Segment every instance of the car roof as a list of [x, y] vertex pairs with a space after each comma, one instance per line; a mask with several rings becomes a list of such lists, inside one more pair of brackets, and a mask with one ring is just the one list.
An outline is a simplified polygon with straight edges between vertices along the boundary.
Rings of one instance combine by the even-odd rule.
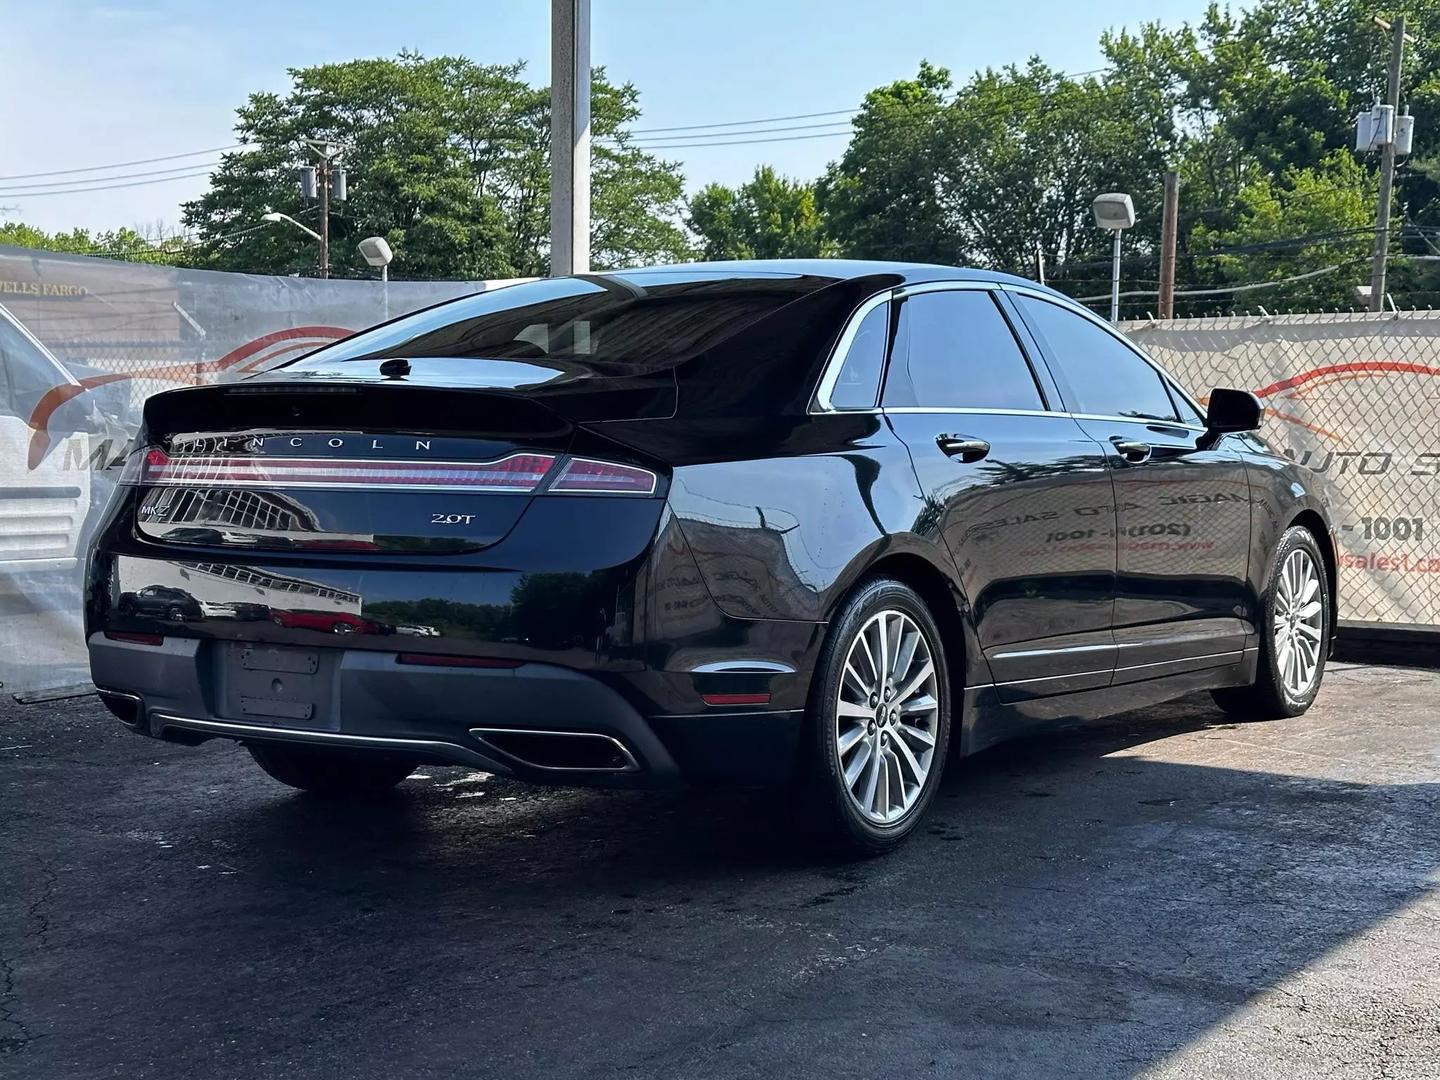
[[606, 275], [624, 278], [669, 274], [676, 275], [700, 274], [734, 278], [806, 276], [831, 279], [837, 281], [877, 275], [893, 275], [908, 283], [954, 280], [1005, 283], [1043, 290], [1062, 299], [1069, 298], [1037, 282], [1015, 275], [981, 269], [902, 261], [843, 259], [772, 259], [721, 261], [658, 265], [609, 271]]

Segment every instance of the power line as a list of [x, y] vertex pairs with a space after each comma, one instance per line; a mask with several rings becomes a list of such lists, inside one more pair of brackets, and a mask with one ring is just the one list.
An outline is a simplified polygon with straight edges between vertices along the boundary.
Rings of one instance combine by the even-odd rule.
[[661, 143], [637, 144], [632, 148], [647, 150], [673, 148], [699, 148], [750, 145], [754, 144], [801, 141], [819, 138], [827, 138], [839, 136], [847, 136], [852, 133], [848, 130], [827, 132], [805, 135], [785, 136], [755, 139], [746, 139], [724, 142], [682, 143]]
[[17, 198], [27, 198], [74, 194], [134, 187], [207, 176], [211, 176], [211, 170], [207, 169], [202, 171], [155, 179], [133, 181], [117, 184], [106, 184], [85, 188], [78, 188], [62, 190], [50, 190], [34, 192], [12, 191], [0, 191], [0, 198], [12, 197]]
[[8, 193], [17, 193], [23, 191], [35, 191], [52, 188], [60, 189], [79, 184], [105, 183], [139, 177], [164, 176], [202, 167], [210, 169], [219, 167], [220, 161], [203, 163], [194, 163], [158, 170], [152, 170], [130, 173], [120, 173], [102, 177], [91, 177], [65, 181], [52, 181], [40, 183], [13, 185], [8, 189]]
[[[238, 143], [224, 146], [171, 155], [82, 168], [0, 176], [0, 181], [8, 181], [62, 175], [72, 175], [80, 173], [105, 171], [111, 169], [127, 167], [200, 156], [238, 149], [252, 144], [246, 143]], [[107, 179], [103, 177], [95, 177], [96, 180]]]
[[[748, 127], [755, 124], [776, 123], [830, 116], [849, 115], [862, 111], [861, 107], [808, 113], [765, 117], [746, 120], [635, 129], [627, 133], [633, 135], [685, 131], [692, 131], [734, 127]], [[1079, 78], [1109, 71], [1108, 67], [1076, 72], [1055, 72], [1050, 77], [1056, 81], [1068, 78]]]
[[[1179, 297], [1210, 296], [1253, 291], [1275, 287], [1320, 276], [1338, 271], [1361, 262], [1367, 261], [1368, 257], [1362, 257], [1315, 270], [1270, 281], [1249, 283], [1215, 288], [1176, 290], [1175, 296]], [[1158, 295], [1158, 291], [1146, 290], [1134, 290], [1120, 293], [1120, 297], [1149, 297]], [[1108, 293], [1092, 296], [1072, 298], [1079, 302], [1091, 302], [1108, 299], [1113, 295]]]
[[746, 127], [755, 124], [784, 122], [794, 120], [810, 119], [827, 116], [850, 115], [861, 110], [855, 108], [783, 116], [768, 117], [749, 120], [663, 127], [633, 129], [629, 134], [638, 134], [685, 131], [707, 129], [735, 127]]
[[[740, 137], [778, 132], [787, 132], [802, 131], [841, 126], [848, 128], [851, 123], [849, 119], [811, 124], [765, 128], [756, 128], [740, 132], [709, 132], [686, 136], [686, 135], [665, 136], [663, 141]], [[603, 136], [598, 138], [608, 141], [629, 141], [629, 132], [618, 135]], [[657, 139], [648, 141], [662, 141]]]

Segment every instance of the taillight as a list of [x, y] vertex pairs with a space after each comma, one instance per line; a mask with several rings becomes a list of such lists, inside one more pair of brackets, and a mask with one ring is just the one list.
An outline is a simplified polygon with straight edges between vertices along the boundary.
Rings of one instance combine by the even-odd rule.
[[637, 467], [583, 458], [574, 457], [569, 460], [547, 490], [551, 492], [564, 493], [640, 494], [645, 495], [653, 494], [656, 489], [657, 477], [655, 473]]
[[120, 482], [150, 486], [201, 486], [283, 488], [370, 489], [530, 492], [537, 488], [555, 461], [553, 454], [517, 453], [492, 462], [446, 462], [332, 459], [328, 458], [268, 458], [237, 456], [170, 456], [157, 446], [138, 451], [127, 465]]
[[108, 630], [103, 633], [106, 639], [124, 643], [160, 646], [164, 644], [164, 635], [153, 633], [118, 631]]
[[[127, 459], [118, 482], [130, 486], [370, 489], [521, 493], [536, 492], [559, 459], [557, 454], [519, 452], [491, 462], [446, 462], [199, 454], [172, 456], [156, 445], [136, 449]], [[562, 494], [653, 495], [658, 487], [657, 473], [635, 466], [581, 457], [569, 457], [544, 491]]]

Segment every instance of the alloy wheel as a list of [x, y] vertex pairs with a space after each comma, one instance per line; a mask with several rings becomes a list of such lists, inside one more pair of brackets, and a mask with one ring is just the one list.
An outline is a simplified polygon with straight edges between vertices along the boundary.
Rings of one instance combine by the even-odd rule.
[[865, 621], [848, 647], [833, 727], [845, 792], [852, 803], [872, 824], [889, 825], [904, 817], [923, 792], [935, 756], [939, 716], [938, 677], [930, 644], [915, 620], [900, 610], [886, 609]]
[[1311, 689], [1320, 667], [1323, 636], [1324, 604], [1318, 569], [1309, 552], [1301, 549], [1290, 552], [1281, 568], [1276, 585], [1273, 618], [1275, 669], [1287, 693], [1294, 699], [1302, 698]]

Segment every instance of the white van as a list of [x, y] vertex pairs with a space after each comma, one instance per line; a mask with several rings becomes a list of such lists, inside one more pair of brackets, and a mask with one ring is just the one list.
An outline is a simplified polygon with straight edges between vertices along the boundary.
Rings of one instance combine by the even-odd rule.
[[29, 461], [34, 431], [29, 423], [36, 406], [49, 389], [64, 385], [79, 386], [74, 376], [6, 309], [0, 305], [0, 574], [75, 568], [91, 496], [90, 451], [91, 435], [75, 428], [91, 428], [89, 404], [82, 395], [57, 412], [48, 426], [50, 438], [42, 458], [33, 464]]

